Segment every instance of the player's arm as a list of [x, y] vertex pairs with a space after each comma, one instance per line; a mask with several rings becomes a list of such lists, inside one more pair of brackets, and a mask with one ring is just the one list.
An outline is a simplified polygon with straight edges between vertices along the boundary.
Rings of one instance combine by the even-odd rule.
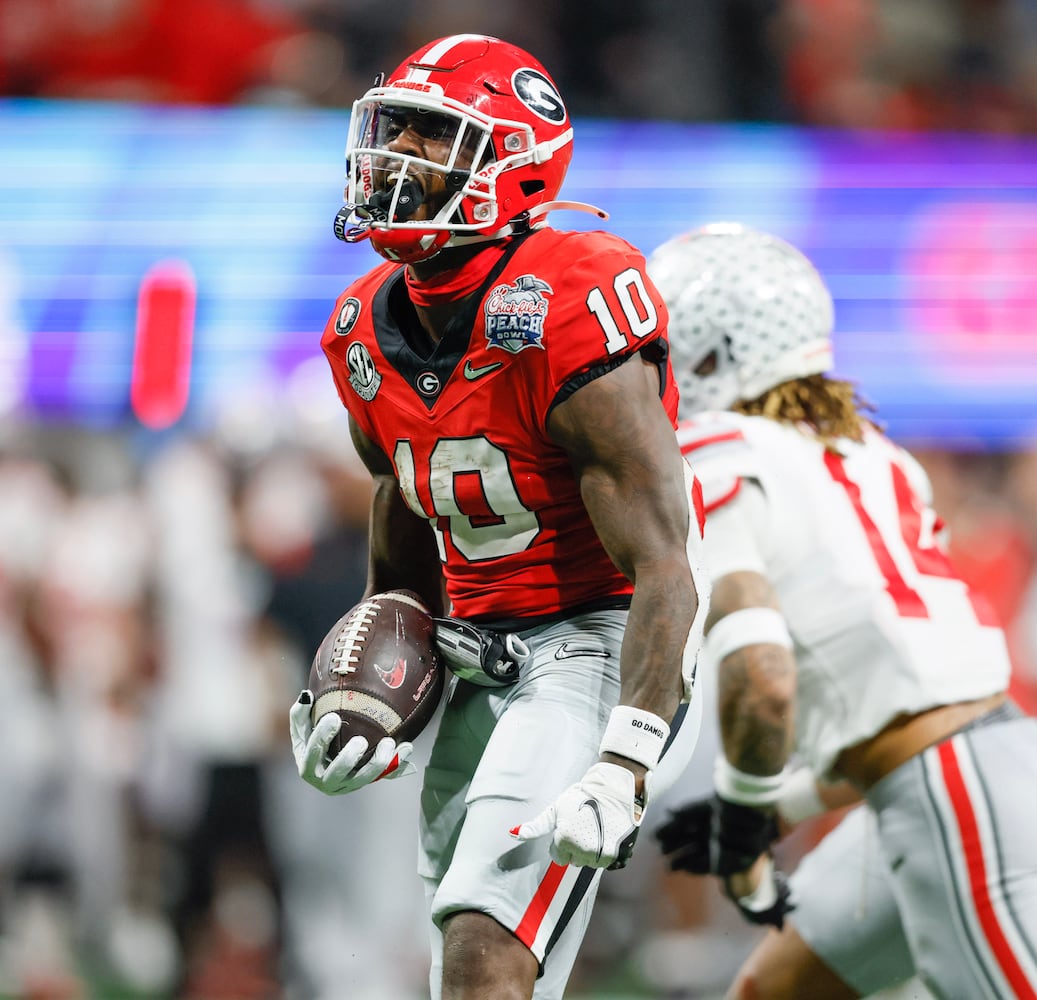
[[717, 668], [718, 706], [722, 748], [714, 771], [715, 798], [682, 806], [657, 833], [673, 868], [721, 877], [730, 896], [750, 920], [780, 926], [789, 907], [784, 879], [772, 866], [769, 847], [779, 836], [778, 807], [788, 775], [786, 769], [794, 739], [796, 674], [793, 644], [774, 590], [764, 571], [761, 533], [767, 523], [764, 495], [754, 483], [744, 481], [735, 498], [712, 514], [707, 528], [706, 555], [716, 570], [703, 652]]
[[[659, 396], [658, 370], [637, 357], [580, 388], [554, 411], [548, 421], [549, 434], [568, 452], [579, 480], [583, 500], [603, 544], [616, 565], [635, 585], [621, 653], [620, 702], [612, 712], [600, 746], [601, 760], [535, 819], [512, 830], [521, 840], [552, 834], [552, 854], [558, 862], [597, 867], [622, 867], [630, 857], [642, 817], [651, 772], [657, 762], [683, 692], [682, 657], [699, 603], [687, 554], [689, 515], [683, 459]], [[587, 821], [592, 814], [598, 816], [598, 825]]]
[[772, 586], [763, 574], [740, 570], [720, 577], [714, 584], [712, 602], [706, 624], [706, 647], [718, 669], [718, 705], [724, 761], [735, 771], [763, 779], [780, 774], [788, 761], [794, 739], [796, 666], [787, 629]]
[[[403, 502], [391, 462], [350, 417], [350, 429], [355, 448], [372, 475], [374, 484], [369, 531], [369, 567], [365, 597], [390, 589], [405, 588], [417, 592], [436, 613], [441, 613], [443, 603], [442, 576], [433, 534], [427, 522], [414, 515]], [[328, 712], [314, 726], [311, 714], [314, 694], [304, 689], [288, 712], [292, 747], [300, 777], [326, 794], [341, 794], [354, 791], [382, 778], [402, 776], [415, 770], [409, 759], [413, 749], [411, 743], [397, 743], [390, 737], [381, 740], [366, 764], [358, 764], [368, 749], [368, 739], [355, 735], [332, 760], [328, 760], [329, 747], [342, 725], [338, 713]]]
[[690, 517], [683, 463], [670, 421], [659, 399], [658, 368], [636, 357], [583, 387], [554, 409], [548, 423], [549, 434], [568, 452], [579, 481], [583, 502], [610, 558], [635, 586], [621, 654], [621, 704], [643, 709], [669, 721], [677, 709], [683, 690], [680, 662], [698, 604], [686, 549]]
[[350, 432], [357, 453], [372, 475], [374, 482], [369, 525], [369, 551], [368, 578], [364, 597], [398, 587], [413, 590], [425, 600], [434, 615], [442, 615], [445, 605], [442, 571], [433, 530], [427, 520], [415, 514], [404, 502], [392, 464], [382, 450], [372, 442], [355, 421], [350, 417]]
[[[797, 669], [791, 637], [774, 588], [768, 578], [766, 551], [770, 542], [771, 518], [766, 494], [755, 479], [743, 478], [739, 489], [725, 491], [732, 498], [710, 513], [705, 542], [706, 561], [715, 575], [703, 650], [718, 674], [718, 709], [723, 753], [717, 769], [717, 791], [739, 799], [739, 788], [746, 787], [744, 798], [754, 800], [750, 804], [772, 806], [778, 797], [774, 792], [794, 744]], [[707, 463], [704, 475], [712, 473]]]
[[772, 587], [764, 575], [748, 571], [728, 573], [715, 581], [710, 612], [706, 624], [706, 648], [718, 670], [718, 701], [722, 754], [717, 760], [714, 779], [720, 811], [716, 836], [726, 889], [735, 901], [750, 897], [767, 875], [769, 842], [777, 836], [776, 810], [794, 737], [796, 667], [787, 630]]

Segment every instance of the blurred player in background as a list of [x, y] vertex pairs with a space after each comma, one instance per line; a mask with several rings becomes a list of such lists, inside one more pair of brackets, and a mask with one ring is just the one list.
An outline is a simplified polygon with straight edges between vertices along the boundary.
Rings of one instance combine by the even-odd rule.
[[[643, 256], [614, 235], [557, 231], [544, 222], [557, 197], [572, 154], [572, 126], [561, 98], [543, 67], [527, 53], [495, 38], [460, 34], [426, 44], [355, 104], [347, 144], [349, 202], [336, 221], [337, 233], [349, 243], [367, 240], [386, 260], [342, 293], [322, 340], [360, 454], [374, 477], [367, 595], [398, 587], [414, 590], [443, 618], [439, 628], [508, 652], [457, 669], [423, 782], [419, 867], [426, 884], [432, 924], [431, 995], [456, 1000], [561, 997], [579, 947], [602, 870], [626, 864], [661, 760], [690, 755], [698, 722], [686, 711], [708, 595], [697, 561], [702, 524], [696, 484], [674, 438], [677, 391], [667, 361], [665, 307], [646, 276]], [[359, 769], [367, 740], [353, 738], [332, 762], [325, 755], [340, 722], [333, 714], [310, 726], [311, 692], [304, 691], [291, 713], [293, 745], [301, 777], [331, 795], [408, 771], [411, 746], [384, 739]]]
[[[833, 309], [828, 289], [806, 257], [785, 242], [748, 228], [720, 223], [673, 239], [651, 254], [648, 270], [671, 310], [672, 363], [682, 393], [679, 439], [703, 483], [707, 513], [706, 555], [715, 582], [703, 660], [716, 665], [722, 749], [714, 773], [715, 796], [680, 807], [657, 833], [674, 869], [720, 875], [727, 894], [750, 921], [774, 926], [745, 963], [729, 995], [758, 998], [834, 998], [864, 995], [917, 972], [938, 997], [1037, 997], [1037, 852], [1030, 795], [1037, 781], [1037, 724], [1006, 697], [1010, 667], [1003, 633], [982, 601], [956, 575], [942, 549], [941, 522], [929, 505], [929, 483], [918, 462], [879, 431], [851, 383], [831, 377]], [[802, 816], [822, 808], [812, 777], [849, 783], [866, 801], [805, 859], [789, 888], [771, 860], [778, 800]], [[788, 789], [789, 761], [794, 753], [808, 769], [799, 794]], [[873, 823], [880, 861], [872, 859], [868, 836]]]

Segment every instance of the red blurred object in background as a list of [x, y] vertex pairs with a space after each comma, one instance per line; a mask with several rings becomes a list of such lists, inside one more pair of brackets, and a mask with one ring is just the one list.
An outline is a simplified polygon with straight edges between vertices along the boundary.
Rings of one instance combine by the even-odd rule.
[[952, 532], [950, 554], [955, 567], [967, 584], [987, 598], [1005, 629], [1013, 670], [1009, 691], [1027, 714], [1037, 715], [1037, 665], [1029, 662], [1028, 655], [1017, 629], [1027, 589], [1037, 570], [1037, 555], [1023, 523], [1016, 518], [990, 513], [976, 524], [963, 525], [961, 530]]
[[0, 0], [0, 91], [9, 94], [29, 94], [42, 97], [172, 103], [225, 104], [239, 100], [251, 90], [271, 83], [278, 44], [304, 30], [298, 19], [278, 6], [253, 0], [32, 0]]
[[172, 260], [156, 263], [142, 279], [138, 300], [137, 323], [131, 386], [131, 403], [134, 413], [143, 424], [153, 429], [163, 429], [177, 422], [183, 414], [188, 400], [196, 294], [195, 275], [184, 261]]

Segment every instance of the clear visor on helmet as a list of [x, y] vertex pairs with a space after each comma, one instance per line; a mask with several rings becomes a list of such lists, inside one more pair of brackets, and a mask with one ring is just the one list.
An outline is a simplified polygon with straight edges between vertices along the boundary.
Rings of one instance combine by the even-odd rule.
[[[492, 162], [491, 122], [481, 122], [469, 112], [448, 106], [450, 102], [420, 94], [401, 96], [397, 89], [390, 95], [374, 90], [354, 104], [346, 153], [349, 168], [347, 197], [356, 219], [376, 228], [408, 228], [461, 230], [482, 228], [492, 213], [492, 185], [487, 168]], [[485, 218], [480, 219], [479, 203], [475, 210], [476, 223], [468, 224], [457, 209], [464, 197], [486, 204]]]

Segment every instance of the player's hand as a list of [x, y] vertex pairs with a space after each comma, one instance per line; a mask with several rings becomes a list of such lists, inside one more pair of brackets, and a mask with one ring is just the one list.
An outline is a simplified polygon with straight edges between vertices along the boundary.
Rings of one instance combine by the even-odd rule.
[[716, 874], [723, 879], [726, 892], [746, 919], [755, 924], [769, 924], [781, 929], [786, 915], [793, 907], [785, 874], [775, 868], [769, 854], [771, 844], [778, 838], [777, 821], [771, 812], [737, 804], [713, 796], [692, 802], [672, 812], [670, 819], [657, 830], [656, 836], [664, 853], [668, 856], [671, 870], [681, 870], [700, 875]]
[[414, 747], [409, 743], [397, 743], [389, 736], [379, 742], [370, 760], [353, 773], [358, 763], [368, 749], [368, 740], [360, 735], [352, 738], [329, 763], [327, 759], [329, 745], [341, 728], [341, 718], [333, 712], [323, 716], [314, 727], [311, 720], [312, 693], [304, 690], [290, 709], [289, 720], [293, 753], [300, 777], [326, 794], [333, 795], [348, 793], [383, 778], [395, 778], [416, 771], [409, 759]]
[[663, 852], [668, 856], [671, 870], [681, 870], [700, 875], [712, 874], [724, 876], [746, 871], [763, 854], [768, 853], [771, 845], [779, 836], [778, 826], [773, 813], [727, 801], [717, 796], [694, 801], [672, 812], [670, 819], [655, 832]]
[[[563, 792], [558, 799], [535, 818], [512, 829], [511, 834], [523, 842], [551, 834], [551, 856], [557, 863], [596, 868], [618, 869], [625, 866], [631, 855], [641, 823], [644, 805], [636, 799], [634, 774], [623, 765], [599, 762], [591, 766], [583, 778]], [[650, 777], [650, 772], [645, 776], [646, 788]]]
[[743, 917], [755, 925], [769, 925], [781, 930], [787, 913], [796, 907], [790, 900], [790, 889], [785, 874], [774, 866], [772, 858], [764, 854], [749, 871], [724, 878], [725, 892], [738, 908]]

